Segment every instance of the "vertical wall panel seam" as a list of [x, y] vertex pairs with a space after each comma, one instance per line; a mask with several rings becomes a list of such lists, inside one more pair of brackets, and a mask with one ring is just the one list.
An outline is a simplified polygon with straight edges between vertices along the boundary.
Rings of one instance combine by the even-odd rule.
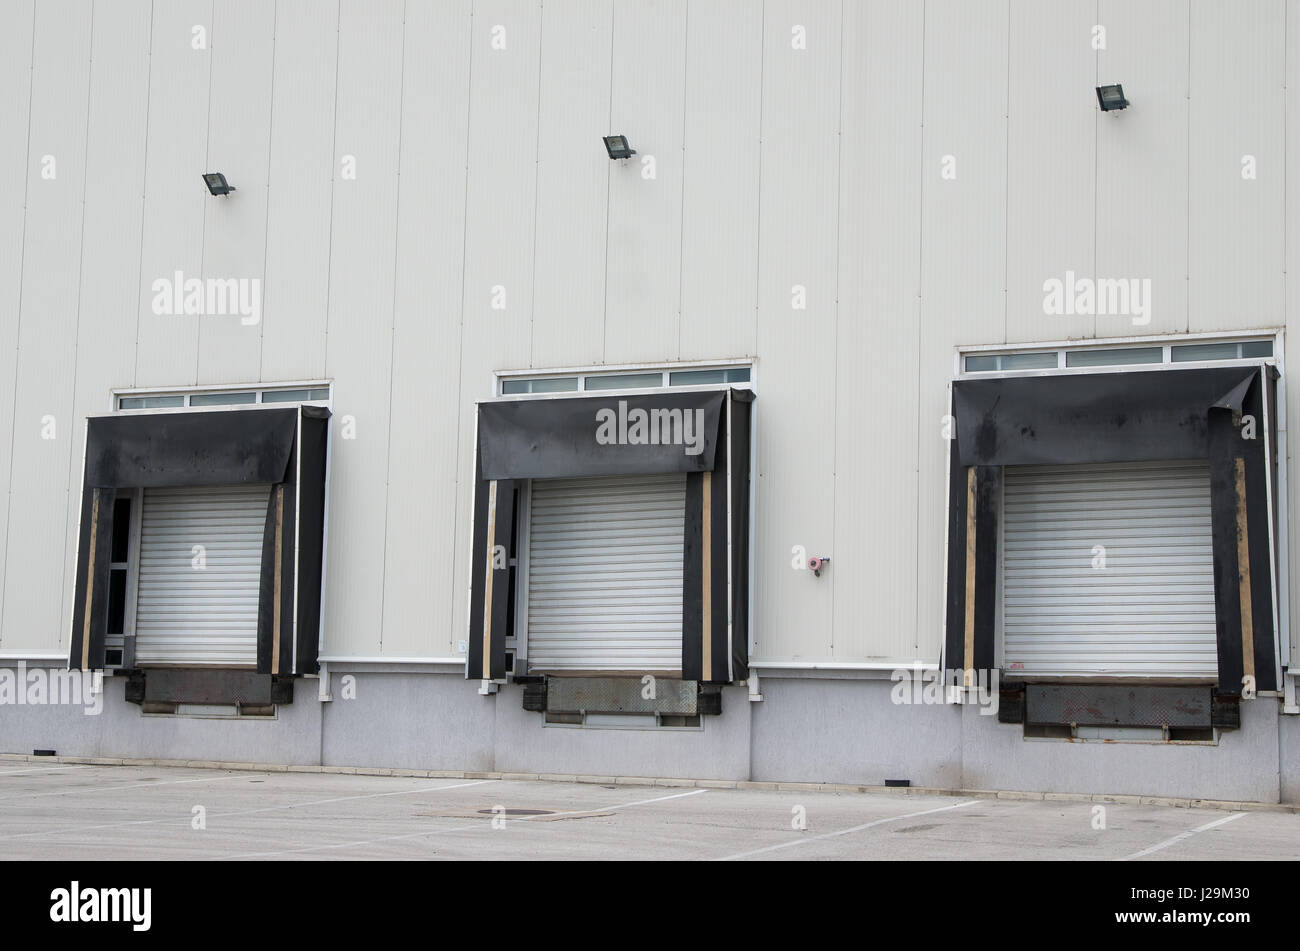
[[[602, 335], [599, 363], [605, 363], [607, 359], [607, 346], [609, 310], [609, 277], [610, 257], [609, 252], [610, 206], [612, 198], [612, 175], [607, 168], [606, 177], [607, 192], [605, 210], [605, 249], [603, 265], [604, 283], [604, 301], [601, 325]], [[610, 59], [607, 134], [613, 134], [612, 127], [614, 99], [615, 63], [615, 28], [617, 20], [615, 3], [610, 3]]]
[[133, 352], [133, 364], [130, 385], [135, 386], [138, 379], [138, 364], [139, 352], [141, 300], [140, 288], [143, 282], [144, 258], [144, 243], [147, 220], [146, 210], [147, 198], [149, 139], [149, 119], [151, 110], [152, 88], [152, 42], [154, 30], [155, 3], [151, 0], [148, 36], [148, 69], [146, 75], [145, 141], [141, 173], [141, 223], [136, 305], [136, 328]]
[[762, 310], [762, 236], [763, 232], [762, 205], [762, 157], [766, 46], [766, 0], [763, 1], [760, 11], [760, 61], [758, 127], [758, 153], [757, 162], [758, 168], [756, 193], [757, 237], [755, 248], [755, 301], [754, 324], [754, 350], [757, 357], [761, 352], [759, 336], [761, 327], [759, 316]]
[[[766, 44], [766, 0], [762, 0], [759, 12], [760, 22], [759, 62], [760, 69], [759, 84], [758, 135], [756, 196], [755, 295], [753, 345], [755, 357], [761, 359], [760, 335], [761, 323], [759, 316], [762, 309], [762, 236], [763, 232], [762, 199], [763, 110], [765, 79]], [[751, 473], [751, 492], [757, 495], [759, 482], [762, 476], [762, 456], [755, 445], [753, 455], [756, 471]], [[758, 617], [751, 620], [751, 636], [755, 656], [761, 656], [760, 643], [760, 627], [758, 621], [762, 620], [762, 613], [757, 611]], [[757, 524], [754, 531], [757, 537]]]
[[[843, 250], [842, 222], [843, 190], [843, 163], [844, 47], [845, 25], [844, 0], [840, 0], [840, 8], [837, 94], [836, 165], [836, 185], [835, 196], [836, 222], [835, 237], [834, 314], [832, 322], [832, 363], [830, 392], [837, 393], [838, 379], [838, 334], [840, 315], [840, 285], [841, 257]], [[840, 483], [837, 465], [838, 459], [838, 440], [833, 437], [838, 431], [838, 400], [832, 400], [830, 425], [831, 441], [831, 469], [834, 487], [830, 495], [830, 549], [834, 554], [835, 528], [835, 515]], [[829, 598], [831, 607], [828, 613], [828, 646], [830, 657], [835, 658], [835, 580], [832, 576], [827, 579], [830, 587]]]
[[536, 257], [539, 211], [541, 185], [540, 178], [540, 134], [542, 107], [542, 84], [545, 38], [545, 19], [544, 0], [538, 0], [539, 17], [538, 24], [537, 116], [535, 126], [534, 155], [534, 199], [530, 278], [530, 311], [529, 316], [528, 365], [533, 368], [536, 364], [534, 357], [536, 302], [536, 282], [537, 266]]
[[1011, 72], [1013, 37], [1013, 19], [1012, 0], [1007, 0], [1006, 89], [1004, 104], [1005, 131], [1004, 136], [1004, 208], [1003, 253], [1004, 274], [1003, 285], [1003, 333], [1001, 343], [1006, 344], [1009, 338], [1009, 268], [1010, 246], [1010, 169], [1011, 159], [1010, 138]]
[[1193, 104], [1191, 95], [1192, 89], [1193, 28], [1193, 5], [1188, 3], [1188, 50], [1185, 96], [1187, 104], [1187, 136], [1186, 179], [1185, 239], [1184, 286], [1187, 303], [1184, 318], [1184, 332], [1190, 332], [1190, 318], [1192, 307], [1192, 299], [1190, 278], [1192, 246], [1191, 227], [1192, 181], [1192, 116]]
[[325, 311], [324, 351], [323, 355], [325, 375], [329, 379], [329, 322], [333, 280], [332, 270], [333, 228], [333, 220], [335, 193], [337, 187], [336, 174], [338, 166], [337, 157], [337, 136], [339, 116], [338, 103], [339, 77], [341, 62], [341, 17], [343, 0], [336, 2], [336, 25], [335, 80], [332, 104], [333, 128], [329, 160], [331, 173], [330, 188], [329, 237], [327, 251], [327, 263]]
[[[71, 413], [64, 427], [66, 432], [73, 433], [72, 425], [77, 416], [77, 396], [79, 389], [80, 330], [85, 254], [85, 209], [89, 172], [89, 145], [93, 80], [95, 5], [95, 0], [91, 0], [91, 13], [88, 34], [88, 55], [85, 128], [83, 147], [81, 218], [73, 343], [72, 388]], [[70, 450], [64, 489], [64, 512], [63, 551], [60, 563], [60, 578], [63, 568], [67, 564], [69, 524], [72, 516], [69, 500], [72, 483], [72, 471], [79, 457]], [[60, 583], [63, 599], [67, 598], [71, 592]], [[61, 600], [59, 617], [63, 618], [63, 602]], [[61, 644], [62, 636], [61, 630], [58, 635]], [[79, 517], [81, 509], [78, 505], [77, 512]]]
[[[1100, 128], [1101, 112], [1099, 108], [1094, 114], [1094, 154], [1093, 209], [1093, 241], [1092, 278], [1097, 279], [1099, 272], [1098, 249], [1098, 233], [1100, 174]], [[1094, 49], [1094, 87], [1100, 84], [1100, 62], [1102, 50]], [[1101, 0], [1096, 0], [1094, 7], [1094, 24], [1101, 23]], [[1098, 337], [1098, 318], [1095, 313], [1092, 317], [1092, 338]]]
[[385, 631], [385, 609], [388, 590], [387, 565], [387, 544], [391, 497], [392, 427], [395, 368], [395, 355], [397, 347], [397, 297], [399, 277], [402, 141], [404, 124], [405, 56], [408, 1], [403, 0], [401, 47], [399, 57], [398, 124], [395, 196], [393, 281], [390, 320], [390, 354], [387, 413], [384, 515], [380, 556], [380, 587], [378, 652], [382, 657]]
[[[271, 175], [273, 166], [275, 82], [276, 54], [278, 35], [278, 8], [279, 0], [274, 0], [273, 12], [272, 47], [270, 74], [270, 89], [268, 107], [267, 166], [265, 189], [265, 214], [262, 280], [262, 301], [266, 300], [267, 274], [267, 266], [269, 258], [270, 205]], [[263, 370], [265, 335], [265, 312], [258, 328], [258, 359], [257, 382], [264, 382]], [[311, 373], [309, 368], [304, 367], [305, 372]]]
[[[205, 127], [205, 148], [204, 171], [208, 171], [210, 167], [211, 121], [211, 111], [216, 35], [215, 24], [216, 0], [211, 1], [209, 15], [207, 57], [209, 78], [206, 108], [207, 116]], [[199, 278], [207, 278], [206, 255], [206, 225], [209, 202], [204, 201], [200, 239]], [[194, 373], [192, 384], [197, 385], [200, 377], [201, 357], [203, 346], [203, 332], [204, 322], [201, 317], [197, 322], [196, 331], [196, 347]]]
[[1279, 206], [1281, 210], [1282, 229], [1281, 267], [1282, 271], [1280, 293], [1282, 298], [1280, 313], [1285, 327], [1286, 260], [1286, 115], [1287, 23], [1287, 0], [1278, 0], [1281, 16], [1281, 37], [1280, 41], [1282, 55], [1280, 73], [1281, 77], [1279, 103], [1279, 112], [1281, 125], [1279, 159], [1282, 170], [1281, 179], [1281, 200]]
[[[920, 88], [920, 131], [918, 201], [918, 268], [916, 294], [917, 358], [915, 379], [917, 407], [925, 406], [925, 397], [922, 381], [925, 377], [923, 370], [923, 333], [924, 305], [923, 301], [925, 194], [926, 166], [925, 137], [925, 88], [928, 16], [928, 0], [923, 0], [920, 43], [921, 59], [919, 76]], [[919, 605], [921, 566], [921, 526], [923, 501], [919, 492], [915, 508], [913, 593], [912, 606], [914, 611], [912, 627], [913, 657], [919, 657], [920, 647], [919, 627], [920, 619]], [[915, 485], [921, 485], [920, 469], [922, 426], [917, 422], [913, 462]]]
[[[93, 75], [94, 49], [95, 0], [91, 0], [91, 13], [89, 29], [85, 130], [83, 148], [83, 183], [76, 298], [76, 313], [74, 323], [72, 381], [73, 385], [72, 404], [74, 419], [77, 404], [79, 359], [80, 353], [79, 341], [82, 301], [82, 284], [85, 256], [85, 206], [89, 173], [89, 145]], [[65, 484], [65, 493], [71, 487], [71, 471]], [[66, 539], [64, 556], [66, 559]], [[65, 540], [66, 536], [66, 522], [65, 518]]]
[[[1289, 319], [1288, 296], [1288, 241], [1290, 226], [1287, 197], [1287, 177], [1289, 145], [1287, 135], [1289, 60], [1289, 0], [1282, 0], [1282, 45], [1283, 49], [1281, 113], [1282, 117], [1282, 148], [1281, 152], [1283, 233], [1282, 262], [1282, 327], [1287, 328]], [[1270, 583], [1282, 589], [1273, 593], [1281, 611], [1287, 610], [1281, 603], [1281, 599], [1290, 597], [1290, 588], [1289, 578], [1281, 577], [1281, 570], [1270, 577]], [[1275, 650], [1286, 651], [1290, 645], [1282, 643], [1281, 624], [1276, 632]], [[1278, 752], [1279, 764], [1285, 759], [1283, 733], [1280, 729]], [[1280, 769], [1278, 779], [1279, 802], [1284, 800], [1284, 778]], [[1278, 544], [1286, 546], [1287, 525], [1282, 531]], [[1283, 687], [1286, 675], [1284, 671], [1278, 681], [1279, 688]], [[1285, 406], [1279, 406], [1278, 410], [1285, 420]], [[1280, 491], [1285, 492], [1287, 487], [1281, 484]], [[1190, 196], [1190, 181], [1187, 189]]]
[[686, 16], [681, 18], [683, 25], [681, 45], [681, 213], [677, 221], [677, 348], [671, 359], [681, 361], [681, 329], [685, 322], [682, 318], [682, 300], [686, 295], [686, 118], [686, 98], [690, 90], [690, 0], [686, 0]]
[[[459, 466], [463, 420], [466, 411], [464, 388], [465, 347], [464, 336], [464, 314], [467, 280], [470, 154], [474, 90], [473, 81], [474, 49], [474, 2], [470, 0], [467, 5], [469, 14], [466, 101], [465, 124], [465, 150], [462, 213], [462, 240], [461, 244], [462, 268], [458, 314], [457, 368], [455, 446], [455, 489], [445, 503], [453, 507], [453, 545], [456, 541], [459, 489], [465, 472]], [[457, 641], [455, 625], [457, 599], [455, 581], [459, 558], [458, 550], [449, 561], [447, 570], [450, 576], [449, 590], [453, 593], [448, 604], [450, 643]], [[476, 459], [471, 462], [469, 479], [472, 493], [478, 489], [473, 480], [477, 469]], [[474, 499], [471, 493], [469, 508], [472, 522]], [[477, 434], [475, 433], [475, 456], [477, 451]]]
[[[21, 350], [21, 341], [23, 282], [22, 277], [25, 260], [28, 200], [31, 172], [31, 128], [35, 78], [36, 4], [32, 2], [32, 36], [29, 63], [29, 92], [26, 142], [23, 154], [25, 171], [24, 184], [23, 218], [19, 251], [17, 319], [15, 328], [14, 349], [15, 370], [13, 384], [13, 399], [11, 403], [10, 450], [9, 476], [6, 488], [5, 557], [3, 563], [6, 567], [4, 578], [0, 580], [0, 619], [3, 619], [4, 598], [7, 588], [8, 566], [8, 537], [11, 530], [12, 487], [17, 425], [17, 403], [18, 381], [17, 364]], [[0, 628], [0, 644], [3, 644], [3, 630]]]

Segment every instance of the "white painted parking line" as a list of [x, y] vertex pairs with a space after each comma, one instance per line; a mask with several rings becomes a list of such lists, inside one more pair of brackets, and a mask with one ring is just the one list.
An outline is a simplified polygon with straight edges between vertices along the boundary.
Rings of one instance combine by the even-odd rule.
[[[208, 819], [248, 815], [317, 805], [401, 795], [405, 795], [471, 786], [494, 781], [483, 780], [449, 786], [423, 787], [418, 789], [360, 795], [302, 802], [210, 815]], [[47, 835], [73, 834], [101, 829], [164, 823], [192, 819], [191, 814], [141, 820], [127, 820], [118, 822], [58, 830], [46, 830], [8, 835], [0, 835], [0, 840], [26, 838]], [[231, 780], [245, 777], [240, 775], [210, 780], [193, 780], [188, 782]], [[137, 787], [111, 787], [115, 789], [141, 788]], [[162, 784], [144, 784], [145, 788]]]
[[1246, 812], [1237, 812], [1181, 833], [1169, 839], [1148, 848], [1124, 857], [1119, 861], [1127, 861], [1143, 857], [1171, 846], [1189, 838], [1194, 835], [1225, 824], [1245, 816]]
[[758, 849], [726, 856], [715, 860], [720, 861], [729, 861], [801, 845], [821, 840], [847, 835], [877, 826], [906, 819], [957, 809], [973, 804], [980, 800], [966, 800], [952, 805], [895, 816], [884, 818], [839, 831], [804, 837]]
[[607, 807], [600, 811], [611, 811], [611, 810], [681, 798], [706, 793], [708, 789], [697, 789], [691, 791], [644, 800]]
[[[382, 842], [390, 842], [429, 836], [474, 831], [479, 831], [479, 827], [432, 830], [338, 843], [266, 852], [244, 853], [223, 857], [228, 860], [272, 857], [276, 856], [372, 845]], [[666, 801], [706, 793], [708, 789], [698, 789], [691, 791], [611, 806], [510, 818], [509, 823], [515, 823], [541, 819], [551, 820], [565, 816], [603, 813], [620, 809]]]
[[44, 791], [1, 797], [0, 802], [11, 800], [87, 794], [99, 792], [106, 792], [174, 785], [231, 781], [242, 777], [236, 776], [217, 777], [182, 780], [164, 781], [126, 785], [112, 785], [85, 787], [81, 789], [55, 790]]
[[697, 789], [685, 793], [673, 794], [655, 798], [593, 809], [576, 810], [549, 814], [542, 816], [536, 816], [516, 817], [510, 821], [527, 821], [533, 819], [553, 819], [560, 816], [586, 814], [592, 812], [607, 812], [619, 809], [682, 798], [705, 793], [708, 789]]
[[51, 767], [8, 771], [0, 770], [0, 779], [7, 776], [24, 775], [34, 773], [89, 769], [94, 767], [85, 765], [72, 765], [61, 767]]

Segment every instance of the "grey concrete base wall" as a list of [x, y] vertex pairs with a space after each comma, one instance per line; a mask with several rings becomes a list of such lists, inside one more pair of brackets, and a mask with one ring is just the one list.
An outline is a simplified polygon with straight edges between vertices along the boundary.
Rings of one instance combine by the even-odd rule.
[[1279, 708], [1275, 699], [1261, 698], [1241, 703], [1241, 729], [1221, 732], [1218, 744], [1114, 743], [1025, 738], [1020, 725], [1000, 724], [995, 716], [981, 716], [976, 706], [962, 706], [962, 772], [965, 788], [1023, 790], [1047, 792], [1100, 793], [1275, 802], [1279, 801]]
[[[477, 694], [478, 681], [466, 681], [462, 675], [418, 673], [354, 673], [331, 669], [332, 701], [323, 704], [322, 765], [477, 771], [493, 771], [496, 697]], [[355, 699], [348, 699], [344, 677], [355, 677]]]
[[295, 684], [294, 703], [278, 706], [275, 718], [145, 715], [139, 705], [125, 701], [125, 677], [104, 677], [101, 711], [91, 716], [82, 705], [0, 705], [0, 752], [30, 754], [35, 749], [53, 749], [60, 755], [76, 756], [219, 760], [223, 761], [299, 765], [319, 764], [322, 714], [314, 682], [300, 681]]
[[950, 705], [908, 705], [891, 703], [892, 684], [889, 680], [761, 679], [763, 701], [753, 704], [752, 778], [756, 780], [871, 784], [880, 785], [887, 779], [909, 779], [913, 785], [952, 788], [961, 787], [961, 709]]
[[702, 730], [598, 729], [544, 724], [542, 714], [522, 710], [522, 687], [504, 687], [496, 699], [496, 769], [509, 772], [539, 772], [569, 774], [739, 780], [748, 779], [751, 720], [746, 688], [734, 687], [723, 689], [721, 716], [704, 716]]
[[1004, 724], [977, 706], [895, 704], [889, 680], [762, 679], [763, 702], [754, 705], [752, 779], [877, 784], [887, 779], [908, 779], [912, 784], [948, 788], [1018, 790], [1044, 792], [1141, 795], [1271, 802], [1300, 802], [1300, 717], [1281, 717], [1276, 699], [1264, 698], [1242, 703], [1242, 729], [1222, 732], [1217, 744], [1108, 743], [1026, 738], [1020, 725]]
[[1280, 717], [1278, 722], [1279, 744], [1280, 795], [1281, 801], [1289, 803], [1300, 803], [1300, 716], [1289, 715]]
[[[722, 716], [706, 717], [700, 730], [593, 729], [543, 724], [543, 716], [522, 709], [522, 688], [510, 684], [488, 697], [458, 674], [334, 671], [332, 702], [320, 703], [315, 679], [296, 682], [294, 704], [280, 706], [274, 719], [147, 715], [124, 699], [125, 679], [105, 677], [101, 712], [88, 716], [81, 705], [0, 705], [0, 752], [29, 754], [35, 749], [51, 749], [62, 755], [339, 766], [877, 785], [893, 778], [928, 787], [1300, 802], [1300, 717], [1281, 716], [1275, 698], [1242, 703], [1242, 729], [1222, 733], [1217, 745], [1080, 742], [1025, 738], [1021, 726], [1000, 723], [974, 706], [895, 704], [889, 680], [797, 677], [763, 678], [761, 702], [751, 702], [743, 686], [724, 689]], [[346, 691], [344, 676], [355, 678]]]

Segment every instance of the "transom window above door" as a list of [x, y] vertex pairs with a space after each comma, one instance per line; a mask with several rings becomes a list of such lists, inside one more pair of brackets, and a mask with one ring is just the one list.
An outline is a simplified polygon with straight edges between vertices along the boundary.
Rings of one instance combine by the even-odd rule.
[[711, 365], [609, 370], [593, 369], [576, 372], [557, 371], [544, 374], [531, 374], [504, 372], [498, 374], [499, 395], [514, 395], [623, 390], [651, 389], [682, 386], [743, 385], [752, 383], [752, 366], [748, 364]]

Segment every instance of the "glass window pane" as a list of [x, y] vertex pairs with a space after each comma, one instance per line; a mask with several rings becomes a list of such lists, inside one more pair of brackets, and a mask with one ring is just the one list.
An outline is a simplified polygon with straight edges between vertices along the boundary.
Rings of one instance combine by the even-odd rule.
[[1055, 368], [1058, 362], [1057, 352], [1033, 352], [1031, 353], [1015, 353], [1002, 355], [1000, 359], [1002, 370], [1044, 369]]
[[1241, 356], [1247, 358], [1269, 357], [1273, 356], [1273, 341], [1259, 341], [1245, 342], [1241, 344]]
[[1236, 343], [1209, 343], [1207, 344], [1175, 345], [1171, 349], [1171, 357], [1173, 362], [1181, 362], [1211, 360], [1236, 359], [1240, 356], [1240, 345]]
[[600, 376], [587, 376], [585, 380], [585, 390], [596, 390], [658, 387], [663, 385], [663, 373], [650, 373], [608, 375]]
[[965, 369], [970, 372], [998, 370], [999, 366], [999, 357], [995, 355], [969, 355], [965, 357]]
[[745, 367], [715, 369], [674, 371], [670, 373], [670, 385], [701, 385], [727, 383], [749, 382], [751, 377], [750, 368]]
[[315, 398], [310, 395], [313, 391], [306, 389], [292, 389], [288, 390], [263, 391], [262, 399], [263, 403], [282, 402], [298, 402]]
[[241, 391], [243, 392], [223, 393], [195, 394], [190, 397], [190, 406], [196, 406], [250, 404], [256, 402], [256, 393], [252, 391]]
[[127, 498], [117, 498], [114, 503], [113, 522], [110, 560], [115, 563], [127, 562], [129, 554], [129, 538], [131, 519], [131, 500]]
[[670, 385], [696, 385], [719, 384], [727, 382], [725, 369], [711, 370], [675, 371], [670, 373]]
[[124, 569], [112, 569], [110, 573], [107, 609], [108, 616], [106, 634], [122, 634], [124, 629], [126, 591], [128, 572]]
[[173, 407], [179, 407], [184, 405], [184, 397], [179, 395], [169, 396], [120, 397], [118, 405], [120, 409], [135, 409]]
[[564, 377], [566, 378], [508, 379], [502, 381], [502, 394], [545, 393], [575, 391], [579, 388], [577, 377]]
[[305, 388], [303, 389], [270, 390], [262, 392], [262, 403], [325, 401], [329, 399], [329, 388]]
[[1096, 350], [1083, 350], [1066, 352], [1066, 367], [1087, 367], [1158, 363], [1162, 362], [1162, 347], [1139, 347]]
[[567, 377], [565, 378], [542, 378], [531, 381], [531, 386], [527, 392], [536, 393], [545, 393], [577, 391], [578, 387], [578, 377]]

